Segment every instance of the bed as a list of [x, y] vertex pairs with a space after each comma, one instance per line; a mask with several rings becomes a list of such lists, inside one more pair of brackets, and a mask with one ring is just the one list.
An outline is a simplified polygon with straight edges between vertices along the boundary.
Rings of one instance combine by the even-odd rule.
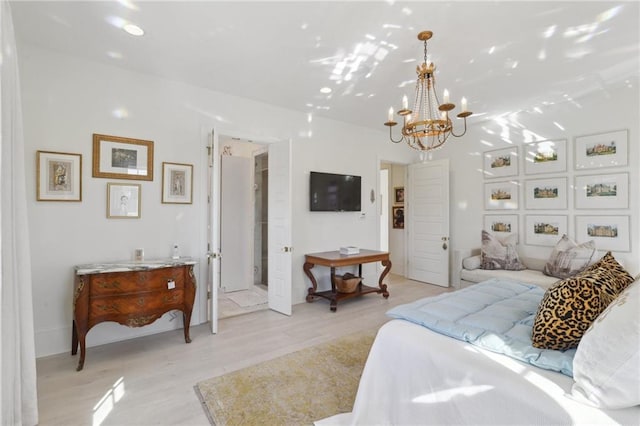
[[[512, 350], [509, 343], [497, 351], [478, 345], [476, 339], [446, 324], [437, 333], [420, 322], [429, 323], [428, 315], [410, 319], [393, 319], [381, 327], [372, 347], [362, 375], [352, 412], [341, 414], [315, 422], [317, 426], [336, 425], [472, 425], [487, 424], [496, 425], [621, 424], [640, 425], [640, 405], [616, 409], [597, 407], [576, 390], [576, 380], [572, 375], [585, 372], [567, 369], [567, 360], [552, 360], [552, 370], [534, 365], [538, 360], [559, 351], [532, 357], [521, 349]], [[632, 339], [631, 352], [621, 354], [631, 365], [626, 367], [631, 378], [620, 388], [635, 401], [640, 393], [638, 378], [638, 324], [639, 284], [635, 281], [633, 297], [626, 297], [625, 317], [632, 311], [633, 318], [625, 318], [625, 339]], [[574, 350], [567, 353], [571, 360], [578, 356]], [[616, 343], [600, 338], [605, 346]], [[463, 339], [450, 337], [456, 333], [464, 335]], [[614, 314], [608, 316], [617, 320], [616, 327], [621, 320]], [[472, 290], [474, 286], [450, 294]], [[397, 317], [397, 311], [391, 310], [391, 315]]]

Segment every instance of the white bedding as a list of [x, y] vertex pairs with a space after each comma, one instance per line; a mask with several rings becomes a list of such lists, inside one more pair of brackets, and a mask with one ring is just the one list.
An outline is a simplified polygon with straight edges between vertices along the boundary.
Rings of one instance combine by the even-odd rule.
[[402, 320], [392, 320], [381, 328], [374, 342], [361, 379], [353, 411], [318, 421], [316, 425], [467, 425], [552, 425], [561, 424], [600, 425], [621, 424], [638, 425], [640, 421], [640, 406], [619, 410], [601, 410], [570, 399], [572, 379], [559, 373], [540, 369], [518, 361], [433, 332], [421, 326]]

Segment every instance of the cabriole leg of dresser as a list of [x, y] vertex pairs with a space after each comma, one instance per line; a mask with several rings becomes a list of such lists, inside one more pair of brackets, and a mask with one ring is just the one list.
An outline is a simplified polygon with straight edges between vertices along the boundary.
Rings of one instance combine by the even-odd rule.
[[184, 334], [186, 344], [187, 343], [191, 343], [191, 339], [189, 333], [190, 328], [190, 324], [191, 312], [183, 312]]
[[78, 365], [76, 370], [80, 372], [83, 368], [85, 359], [86, 351], [86, 337], [88, 330], [88, 322], [81, 319], [77, 318], [73, 320], [72, 345], [72, 355], [77, 354], [77, 348], [79, 344], [80, 350], [80, 355]]
[[85, 336], [83, 336], [79, 339], [80, 347], [80, 356], [77, 368], [76, 370], [80, 372], [83, 368], [85, 359], [86, 350], [85, 343]]
[[77, 354], [78, 344], [78, 339], [77, 330], [75, 322], [75, 320], [72, 320], [72, 343], [71, 352], [72, 356]]

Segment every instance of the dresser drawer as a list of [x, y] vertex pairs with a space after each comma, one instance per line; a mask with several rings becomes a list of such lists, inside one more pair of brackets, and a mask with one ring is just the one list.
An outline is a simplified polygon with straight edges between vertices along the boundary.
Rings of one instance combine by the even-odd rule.
[[92, 298], [90, 302], [91, 317], [98, 318], [107, 315], [125, 315], [146, 313], [158, 311], [165, 312], [172, 309], [182, 309], [184, 305], [184, 291], [180, 289], [174, 289], [161, 292], [155, 292], [143, 293], [133, 296], [111, 296]]
[[173, 281], [175, 285], [175, 290], [184, 289], [184, 268], [163, 268], [155, 270], [128, 272], [117, 272], [91, 275], [90, 292], [90, 297], [156, 291], [168, 290], [168, 282]]

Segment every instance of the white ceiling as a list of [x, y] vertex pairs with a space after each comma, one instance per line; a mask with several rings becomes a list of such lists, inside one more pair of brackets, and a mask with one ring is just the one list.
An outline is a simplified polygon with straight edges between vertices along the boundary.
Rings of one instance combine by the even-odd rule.
[[[429, 58], [436, 63], [438, 91], [447, 88], [458, 107], [462, 96], [468, 97], [473, 122], [519, 111], [539, 111], [556, 103], [579, 102], [583, 97], [623, 86], [638, 90], [640, 6], [638, 2], [603, 1], [561, 2], [526, 1], [423, 2], [377, 1], [373, 2], [297, 1], [273, 2], [165, 1], [157, 2], [124, 0], [104, 2], [92, 1], [11, 1], [16, 35], [19, 41], [121, 67], [317, 115], [370, 127], [382, 126], [390, 106], [397, 110], [403, 94], [413, 96], [416, 64], [423, 58], [423, 46], [416, 36], [420, 30], [433, 30], [434, 36], [429, 42]], [[126, 22], [136, 23], [147, 32], [143, 37], [133, 37], [119, 28]], [[319, 92], [324, 86], [333, 89], [330, 95]]]

